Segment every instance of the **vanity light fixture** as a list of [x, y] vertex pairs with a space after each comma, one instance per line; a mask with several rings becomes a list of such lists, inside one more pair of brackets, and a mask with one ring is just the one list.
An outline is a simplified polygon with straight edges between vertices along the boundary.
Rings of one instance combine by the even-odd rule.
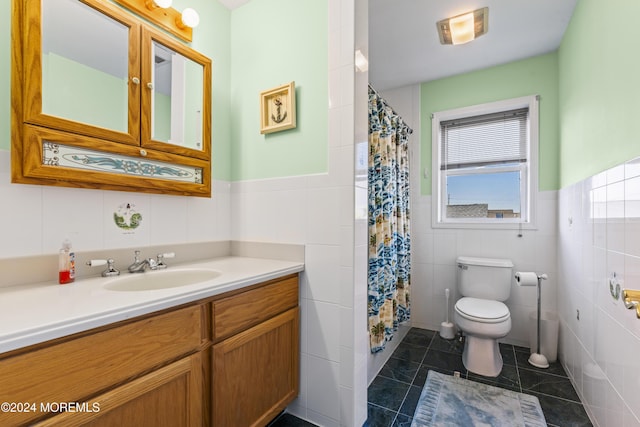
[[199, 15], [193, 8], [185, 8], [182, 13], [171, 7], [172, 0], [114, 0], [114, 1], [153, 23], [172, 34], [187, 42], [192, 42], [192, 29], [196, 27], [199, 23]]
[[152, 10], [159, 7], [160, 8], [167, 8], [171, 7], [172, 3], [172, 0], [146, 0], [145, 2], [145, 6], [150, 10]]
[[441, 44], [452, 44], [454, 45], [467, 43], [482, 35], [486, 34], [488, 30], [488, 7], [484, 7], [470, 12], [442, 20], [436, 23]]
[[191, 28], [194, 28], [198, 26], [199, 22], [199, 16], [196, 10], [192, 8], [185, 8], [182, 13], [179, 22], [176, 22], [177, 27], [184, 26]]

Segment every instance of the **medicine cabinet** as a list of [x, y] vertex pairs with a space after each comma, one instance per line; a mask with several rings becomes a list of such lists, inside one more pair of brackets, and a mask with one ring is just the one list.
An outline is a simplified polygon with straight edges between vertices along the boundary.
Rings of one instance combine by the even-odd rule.
[[12, 0], [12, 181], [21, 183], [202, 196], [209, 197], [211, 193], [211, 60], [113, 4], [99, 0]]

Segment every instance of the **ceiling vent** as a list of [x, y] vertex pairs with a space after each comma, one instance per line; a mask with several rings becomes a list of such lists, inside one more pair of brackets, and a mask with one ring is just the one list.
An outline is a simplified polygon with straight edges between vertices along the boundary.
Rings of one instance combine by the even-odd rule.
[[441, 44], [452, 44], [454, 45], [467, 43], [488, 32], [488, 6], [477, 10], [442, 20], [436, 23]]

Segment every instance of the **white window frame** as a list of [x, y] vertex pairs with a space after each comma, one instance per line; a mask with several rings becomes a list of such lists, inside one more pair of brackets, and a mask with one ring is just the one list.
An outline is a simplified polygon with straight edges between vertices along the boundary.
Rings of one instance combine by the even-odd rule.
[[[536, 229], [538, 182], [539, 111], [539, 95], [528, 96], [432, 113], [432, 227], [437, 228], [511, 229]], [[512, 166], [505, 167], [477, 168], [476, 173], [489, 173], [519, 171], [525, 179], [521, 179], [521, 218], [505, 219], [481, 218], [446, 218], [446, 183], [445, 174], [452, 175], [468, 174], [468, 170], [457, 170], [441, 171], [442, 143], [440, 123], [445, 121], [518, 109], [529, 108], [529, 150], [527, 154], [527, 162]]]

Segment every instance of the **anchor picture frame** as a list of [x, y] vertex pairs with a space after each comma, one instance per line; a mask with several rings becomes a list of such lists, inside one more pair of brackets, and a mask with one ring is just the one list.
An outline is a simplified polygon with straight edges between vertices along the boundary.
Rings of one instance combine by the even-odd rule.
[[291, 129], [296, 127], [296, 111], [295, 82], [292, 81], [286, 84], [261, 92], [260, 97], [260, 134], [266, 134], [284, 130]]

